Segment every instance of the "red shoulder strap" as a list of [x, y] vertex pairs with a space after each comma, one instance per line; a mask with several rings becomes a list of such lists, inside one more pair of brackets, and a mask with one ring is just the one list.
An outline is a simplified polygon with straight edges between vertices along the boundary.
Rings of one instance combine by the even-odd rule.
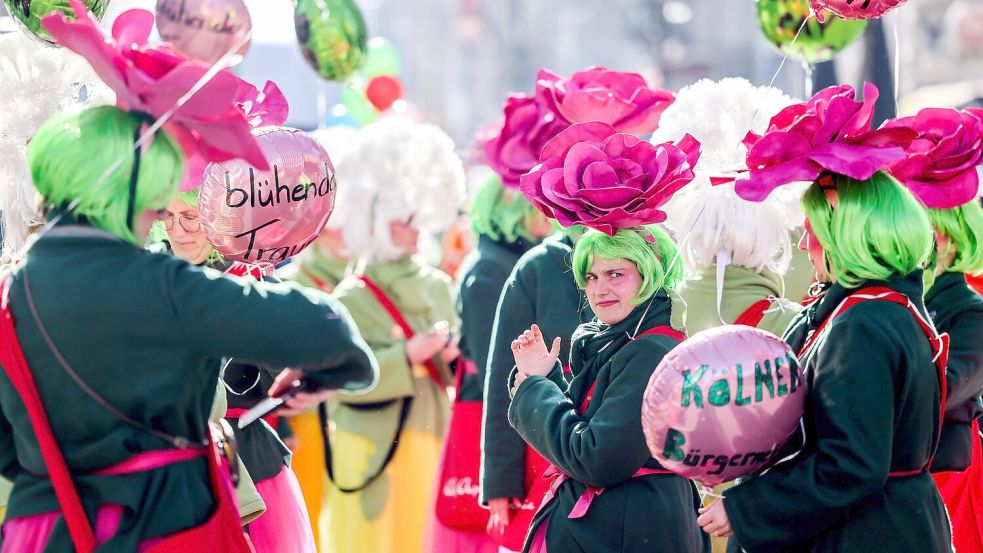
[[[948, 360], [949, 344], [949, 335], [945, 333], [939, 334], [934, 327], [917, 309], [906, 295], [886, 287], [868, 287], [856, 291], [840, 303], [828, 317], [821, 324], [799, 352], [800, 359], [809, 351], [828, 324], [836, 317], [856, 305], [865, 301], [887, 301], [904, 306], [914, 318], [930, 341], [934, 357], [933, 361], [937, 368], [937, 374], [940, 385], [940, 409], [939, 432], [942, 427], [947, 397], [947, 390], [946, 369]], [[933, 454], [923, 468], [909, 471], [892, 471], [888, 476], [895, 477], [915, 475], [930, 468], [934, 457], [934, 447]], [[936, 435], [936, 447], [940, 435]]]
[[[643, 336], [650, 335], [658, 335], [670, 337], [683, 342], [686, 338], [684, 333], [678, 331], [667, 325], [661, 325], [646, 330], [638, 334], [631, 340], [633, 341]], [[581, 404], [579, 410], [580, 414], [585, 413], [595, 392], [596, 384], [595, 380]]]
[[760, 323], [764, 315], [776, 299], [773, 297], [768, 297], [754, 303], [747, 309], [735, 320], [733, 324], [757, 327]]
[[686, 340], [686, 335], [683, 333], [678, 331], [667, 325], [660, 326], [657, 326], [646, 330], [635, 336], [634, 340], [647, 335], [660, 335], [670, 337], [682, 341]]
[[[381, 288], [368, 277], [363, 274], [358, 277], [386, 311], [397, 325], [401, 328], [405, 337], [410, 338], [416, 335], [414, 331], [398, 308]], [[443, 380], [437, 367], [432, 361], [428, 360], [424, 364], [432, 380], [440, 386], [443, 386]]]
[[[89, 553], [94, 550], [97, 544], [91, 524], [87, 517], [64, 457], [56, 441], [34, 380], [15, 332], [13, 318], [8, 305], [4, 305], [0, 311], [0, 362], [26, 407], [31, 423], [38, 440], [38, 444], [73, 543], [79, 553]], [[0, 286], [0, 297], [3, 297], [10, 282], [8, 277]]]

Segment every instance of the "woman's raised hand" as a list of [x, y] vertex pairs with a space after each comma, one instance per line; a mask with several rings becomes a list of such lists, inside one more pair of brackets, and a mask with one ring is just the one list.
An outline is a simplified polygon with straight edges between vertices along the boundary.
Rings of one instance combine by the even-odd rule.
[[534, 323], [531, 328], [518, 337], [511, 343], [511, 347], [517, 368], [523, 373], [530, 376], [546, 376], [554, 368], [560, 352], [561, 337], [557, 337], [553, 342], [552, 347], [548, 351], [540, 328]]

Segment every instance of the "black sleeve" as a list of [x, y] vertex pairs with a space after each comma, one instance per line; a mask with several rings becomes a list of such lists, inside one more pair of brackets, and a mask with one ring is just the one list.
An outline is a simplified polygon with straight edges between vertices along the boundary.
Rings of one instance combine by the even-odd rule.
[[[302, 369], [323, 388], [353, 390], [361, 390], [372, 386], [378, 377], [378, 369], [370, 350], [361, 337], [349, 313], [339, 302], [320, 292], [305, 288], [295, 283], [270, 283], [228, 278], [215, 271], [191, 267], [182, 261], [171, 264], [166, 283], [177, 325], [184, 329], [189, 341], [206, 354], [217, 357], [228, 356], [254, 363]], [[220, 327], [224, 332], [213, 332]]]
[[965, 404], [978, 399], [983, 391], [983, 318], [983, 312], [974, 309], [965, 311], [953, 318], [948, 331], [950, 338], [950, 346], [947, 370], [947, 414], [951, 413], [955, 414], [966, 409]]
[[467, 342], [468, 352], [478, 371], [479, 380], [483, 383], [485, 378], [498, 301], [502, 291], [501, 281], [490, 275], [475, 273], [462, 285], [459, 296], [459, 311], [461, 319], [461, 334]]
[[525, 470], [526, 444], [508, 422], [508, 411], [510, 402], [508, 378], [514, 364], [510, 343], [535, 322], [535, 278], [523, 278], [521, 266], [517, 266], [503, 288], [498, 301], [488, 356], [484, 387], [484, 402], [482, 428], [481, 481], [483, 503], [496, 498], [524, 497], [526, 493], [524, 480]]

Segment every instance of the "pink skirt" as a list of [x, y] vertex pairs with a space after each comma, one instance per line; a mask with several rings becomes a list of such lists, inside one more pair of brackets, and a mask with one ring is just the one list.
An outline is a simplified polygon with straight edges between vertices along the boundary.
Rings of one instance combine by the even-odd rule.
[[[5, 521], [2, 528], [3, 536], [3, 544], [0, 553], [43, 553], [49, 538], [55, 525], [61, 517], [61, 511], [55, 511], [17, 518]], [[110, 539], [116, 534], [122, 516], [122, 506], [109, 504], [98, 508], [96, 524], [94, 530], [97, 543], [101, 544]], [[160, 540], [155, 538], [141, 543], [139, 551], [143, 551], [152, 546]]]
[[285, 466], [277, 476], [256, 483], [256, 487], [266, 506], [266, 511], [248, 525], [249, 536], [257, 553], [277, 553], [281, 552], [316, 553], [316, 547], [308, 514], [297, 478], [291, 469]]

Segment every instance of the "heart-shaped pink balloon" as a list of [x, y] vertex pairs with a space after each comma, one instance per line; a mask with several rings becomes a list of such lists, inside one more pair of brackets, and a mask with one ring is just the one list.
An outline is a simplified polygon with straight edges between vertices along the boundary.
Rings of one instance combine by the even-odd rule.
[[275, 265], [300, 252], [316, 239], [334, 208], [336, 178], [332, 163], [322, 146], [307, 134], [299, 130], [281, 127], [263, 127], [253, 132], [270, 166], [270, 171], [260, 171], [240, 159], [211, 164], [205, 169], [199, 191], [199, 216], [203, 233], [219, 253], [230, 260], [266, 266]]
[[879, 18], [891, 10], [906, 2], [906, 0], [810, 0], [810, 4], [820, 23], [824, 22], [824, 9], [844, 19], [874, 19]]

